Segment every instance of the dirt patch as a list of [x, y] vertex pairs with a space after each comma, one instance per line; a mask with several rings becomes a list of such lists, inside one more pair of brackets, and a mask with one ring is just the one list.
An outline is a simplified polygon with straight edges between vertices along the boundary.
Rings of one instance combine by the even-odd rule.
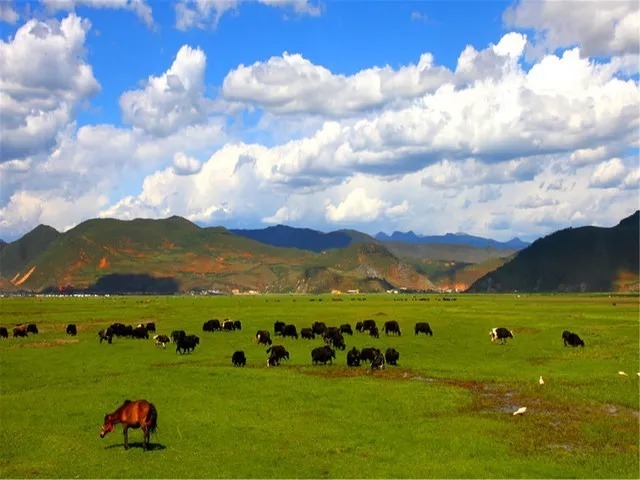
[[7, 349], [28, 348], [46, 348], [60, 346], [73, 343], [77, 343], [80, 341], [77, 339], [58, 339], [50, 341], [34, 342], [15, 344], [5, 348]]
[[378, 312], [374, 314], [372, 315], [374, 316], [387, 316], [387, 314], [383, 312]]
[[515, 329], [512, 330], [514, 334], [535, 334], [540, 332], [540, 330], [536, 328], [532, 328], [524, 327], [523, 328], [519, 328]]

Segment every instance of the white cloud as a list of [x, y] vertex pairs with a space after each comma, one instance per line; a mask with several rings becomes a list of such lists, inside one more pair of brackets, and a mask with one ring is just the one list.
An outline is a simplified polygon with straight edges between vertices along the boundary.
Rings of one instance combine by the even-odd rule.
[[271, 216], [262, 218], [262, 222], [266, 223], [275, 224], [281, 224], [294, 222], [300, 219], [303, 213], [297, 208], [290, 209], [287, 205], [279, 208], [275, 214]]
[[335, 206], [329, 202], [325, 207], [326, 217], [331, 223], [352, 222], [363, 222], [375, 220], [381, 214], [385, 207], [385, 203], [378, 198], [370, 197], [363, 188], [356, 188], [339, 204]]
[[170, 69], [159, 77], [150, 76], [144, 89], [125, 92], [120, 98], [120, 105], [125, 121], [135, 127], [140, 128], [147, 133], [158, 136], [167, 136], [185, 126], [203, 123], [207, 120], [207, 107], [204, 95], [205, 86], [204, 81], [204, 74], [206, 63], [206, 56], [202, 50], [184, 45], [178, 52]]
[[638, 54], [639, 47], [640, 15], [638, 8], [638, 2], [634, 0], [597, 1], [586, 1], [580, 2], [545, 0], [522, 0], [505, 11], [503, 18], [508, 27], [533, 29], [537, 32], [534, 42], [534, 49], [538, 54], [564, 47], [581, 46], [581, 50], [585, 55], [594, 56], [620, 55], [629, 53]]
[[592, 175], [590, 181], [590, 186], [598, 188], [610, 188], [619, 186], [624, 179], [627, 173], [627, 171], [621, 159], [616, 157], [598, 165]]
[[[223, 15], [228, 12], [237, 12], [239, 6], [242, 0], [181, 0], [175, 4], [176, 20], [176, 28], [180, 30], [187, 30], [191, 28], [197, 28], [204, 29], [211, 28], [215, 29]], [[280, 8], [293, 11], [296, 15], [303, 16], [319, 16], [323, 9], [307, 0], [257, 0], [257, 2], [270, 7]]]
[[416, 97], [432, 91], [451, 78], [451, 73], [446, 68], [433, 66], [433, 57], [428, 53], [421, 56], [417, 65], [409, 65], [394, 71], [390, 66], [365, 69], [351, 76], [338, 75], [334, 74], [324, 67], [315, 65], [299, 54], [290, 54], [286, 52], [280, 57], [271, 57], [267, 62], [257, 62], [249, 66], [241, 65], [227, 75], [224, 80], [222, 90], [225, 99], [257, 106], [278, 114], [306, 113], [333, 116], [348, 116], [371, 109], [380, 107], [386, 103]]
[[179, 152], [174, 155], [173, 160], [173, 168], [174, 172], [178, 175], [191, 175], [199, 172], [201, 168], [201, 163], [196, 159], [192, 157], [186, 156], [183, 152]]
[[516, 206], [517, 208], [528, 209], [533, 209], [550, 206], [558, 205], [559, 201], [555, 199], [549, 198], [544, 198], [536, 194], [534, 195], [530, 195], [521, 200]]
[[153, 27], [154, 23], [151, 8], [145, 0], [39, 0], [46, 6], [49, 11], [53, 12], [62, 10], [69, 11], [73, 11], [76, 7], [83, 6], [104, 9], [123, 9], [132, 11], [149, 27]]
[[2, 0], [0, 3], [0, 21], [10, 24], [14, 24], [19, 20], [19, 15], [13, 7], [11, 2], [7, 0]]
[[90, 27], [89, 22], [71, 14], [59, 22], [55, 20], [44, 22], [30, 20], [17, 30], [14, 37], [7, 42], [0, 40], [0, 106], [2, 110], [0, 125], [3, 134], [0, 139], [1, 161], [16, 159], [46, 151], [54, 145], [58, 134], [71, 122], [80, 103], [97, 93], [101, 87], [93, 75], [91, 66], [84, 61], [85, 53], [84, 45], [86, 34]]

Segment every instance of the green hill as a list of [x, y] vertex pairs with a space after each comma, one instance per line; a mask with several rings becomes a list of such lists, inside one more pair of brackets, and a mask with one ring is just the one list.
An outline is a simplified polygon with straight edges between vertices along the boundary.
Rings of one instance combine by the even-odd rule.
[[[390, 287], [415, 288], [429, 284], [427, 279], [402, 263], [385, 248], [377, 245], [354, 244], [344, 249], [335, 249], [328, 255], [295, 249], [274, 247], [232, 233], [221, 227], [201, 228], [179, 216], [162, 220], [140, 219], [129, 221], [110, 219], [91, 219], [62, 234], [58, 234], [37, 256], [33, 252], [1, 276], [16, 286], [34, 291], [56, 291], [62, 288], [104, 292], [121, 292], [134, 291], [171, 293], [195, 290], [294, 292], [324, 292], [339, 288], [378, 291]], [[28, 240], [39, 233], [34, 231], [17, 241], [17, 245], [26, 245]]]
[[40, 225], [14, 242], [5, 245], [0, 252], [0, 277], [10, 280], [26, 268], [24, 267], [48, 249], [51, 244], [62, 234], [50, 226]]
[[571, 228], [559, 231], [536, 241], [532, 245], [521, 251], [509, 262], [479, 279], [469, 288], [469, 292], [486, 292], [490, 291], [505, 292], [516, 291], [539, 292], [557, 292], [612, 291], [638, 290], [640, 234], [639, 236], [640, 212], [636, 211], [633, 215], [621, 221], [618, 225], [609, 228], [595, 227]]

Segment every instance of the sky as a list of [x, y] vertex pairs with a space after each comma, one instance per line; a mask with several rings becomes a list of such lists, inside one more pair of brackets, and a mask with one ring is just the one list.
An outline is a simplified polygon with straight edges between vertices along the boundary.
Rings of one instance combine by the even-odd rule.
[[563, 228], [590, 225], [610, 227], [640, 208], [640, 91], [639, 87], [640, 3], [634, 1], [438, 1], [180, 0], [176, 2], [141, 0], [0, 0], [0, 238], [11, 242], [42, 223], [64, 231], [90, 218], [166, 218], [178, 214], [200, 225], [252, 229], [282, 224], [327, 232], [347, 228], [368, 233], [406, 231], [427, 235], [461, 232], [505, 241], [516, 236], [529, 242]]

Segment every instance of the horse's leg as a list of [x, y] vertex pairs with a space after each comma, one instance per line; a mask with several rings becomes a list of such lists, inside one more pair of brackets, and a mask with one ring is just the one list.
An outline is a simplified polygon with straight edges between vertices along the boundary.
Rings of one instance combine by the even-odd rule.
[[126, 451], [129, 447], [128, 442], [128, 427], [126, 426], [125, 425], [123, 429], [124, 437], [124, 447]]
[[143, 432], [143, 448], [144, 450], [148, 450], [149, 444], [149, 440], [150, 434], [149, 429], [143, 426], [142, 428]]

